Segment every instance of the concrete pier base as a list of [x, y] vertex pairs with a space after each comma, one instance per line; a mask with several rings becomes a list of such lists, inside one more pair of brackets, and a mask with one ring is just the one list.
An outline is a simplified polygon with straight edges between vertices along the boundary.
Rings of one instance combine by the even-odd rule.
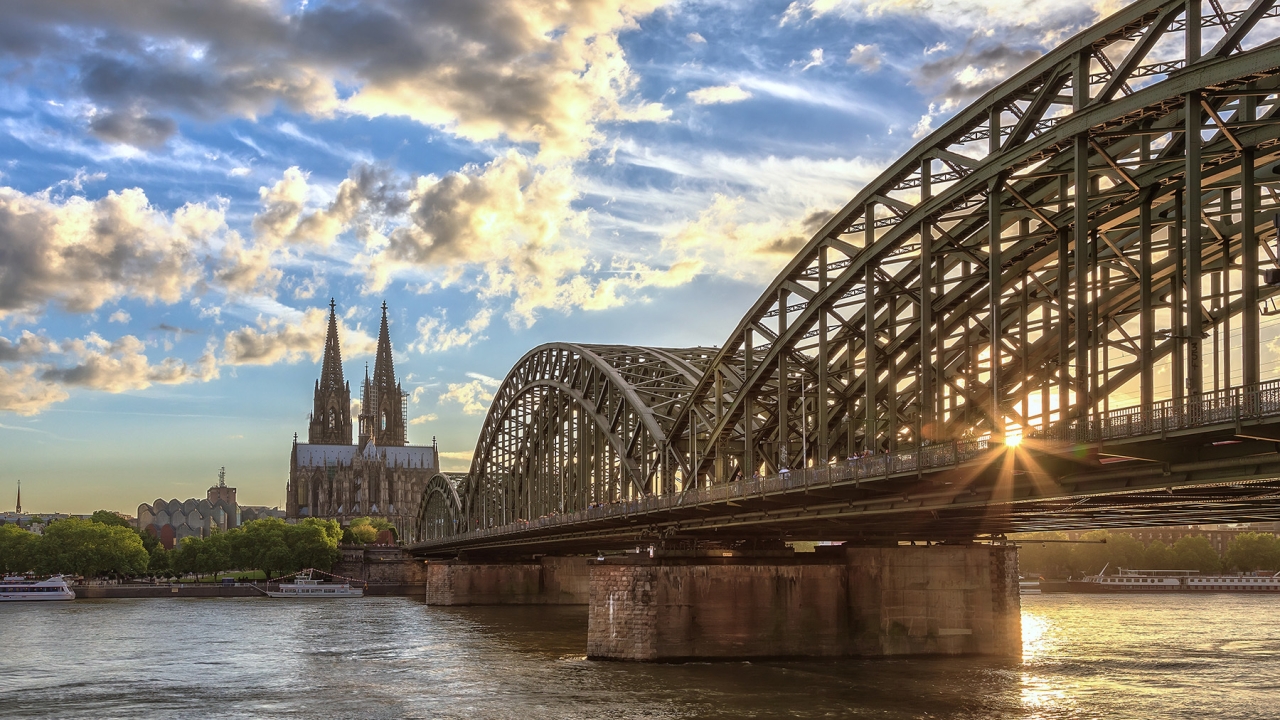
[[832, 548], [787, 558], [652, 558], [637, 555], [590, 562], [588, 657], [644, 661], [763, 657], [807, 657], [977, 654], [1016, 657], [1021, 655], [1020, 608], [1016, 548], [1009, 546], [961, 545]]
[[589, 577], [586, 557], [544, 557], [526, 562], [499, 562], [429, 561], [426, 567], [426, 604], [431, 605], [474, 605], [587, 604], [589, 597]]

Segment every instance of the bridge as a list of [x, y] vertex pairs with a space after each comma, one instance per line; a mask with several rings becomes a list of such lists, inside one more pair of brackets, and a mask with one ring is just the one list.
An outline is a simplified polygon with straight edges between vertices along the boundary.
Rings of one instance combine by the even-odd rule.
[[1280, 250], [1280, 12], [1270, 0], [1227, 6], [1215, 0], [1140, 0], [1062, 44], [979, 99], [898, 159], [843, 207], [784, 268], [719, 347], [677, 349], [556, 343], [535, 348], [517, 363], [494, 396], [465, 479], [435, 481], [422, 500], [414, 552], [424, 556], [582, 553], [647, 544], [662, 550], [777, 546], [784, 540], [844, 540], [870, 547], [909, 540], [963, 545], [1017, 531], [1280, 519], [1280, 348], [1269, 345], [1279, 310]]

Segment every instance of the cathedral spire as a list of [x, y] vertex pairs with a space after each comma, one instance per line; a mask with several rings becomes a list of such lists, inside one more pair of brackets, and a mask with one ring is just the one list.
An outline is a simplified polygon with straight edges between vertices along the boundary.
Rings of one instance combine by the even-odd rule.
[[351, 444], [352, 426], [350, 415], [350, 391], [343, 377], [341, 353], [336, 320], [336, 303], [331, 297], [328, 328], [320, 377], [316, 384], [313, 413], [308, 436], [309, 443], [324, 444]]
[[383, 301], [381, 323], [372, 379], [366, 381], [364, 392], [361, 436], [362, 440], [371, 439], [381, 446], [403, 446], [406, 442], [406, 423], [403, 393], [395, 377], [387, 314], [387, 303]]
[[336, 302], [331, 298], [329, 320], [321, 373], [319, 383], [321, 391], [327, 391], [342, 388], [344, 384], [341, 355], [336, 319]]

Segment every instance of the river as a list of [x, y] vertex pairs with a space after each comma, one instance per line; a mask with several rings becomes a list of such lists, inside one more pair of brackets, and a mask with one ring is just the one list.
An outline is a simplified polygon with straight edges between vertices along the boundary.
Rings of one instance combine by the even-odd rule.
[[588, 661], [584, 658], [586, 613], [581, 607], [441, 608], [402, 598], [367, 598], [359, 601], [293, 602], [259, 599], [162, 599], [0, 604], [0, 717], [166, 718], [170, 717], [333, 718], [648, 718], [974, 718], [1274, 718], [1280, 716], [1280, 597], [1237, 595], [1047, 595], [1023, 597], [1024, 655], [1021, 662], [974, 658], [784, 661], [654, 664]]

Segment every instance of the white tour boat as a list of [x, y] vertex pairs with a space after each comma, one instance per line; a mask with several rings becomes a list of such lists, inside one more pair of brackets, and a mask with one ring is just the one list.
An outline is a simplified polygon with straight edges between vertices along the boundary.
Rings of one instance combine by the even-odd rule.
[[35, 601], [72, 600], [76, 597], [74, 592], [68, 586], [61, 575], [42, 580], [32, 580], [21, 576], [11, 577], [5, 577], [0, 586], [0, 601]]
[[276, 590], [267, 589], [267, 596], [274, 598], [335, 599], [339, 598], [356, 598], [363, 597], [363, 589], [359, 587], [353, 587], [348, 583], [325, 583], [312, 578], [310, 571], [305, 571], [306, 575], [299, 574], [289, 583], [281, 582]]

